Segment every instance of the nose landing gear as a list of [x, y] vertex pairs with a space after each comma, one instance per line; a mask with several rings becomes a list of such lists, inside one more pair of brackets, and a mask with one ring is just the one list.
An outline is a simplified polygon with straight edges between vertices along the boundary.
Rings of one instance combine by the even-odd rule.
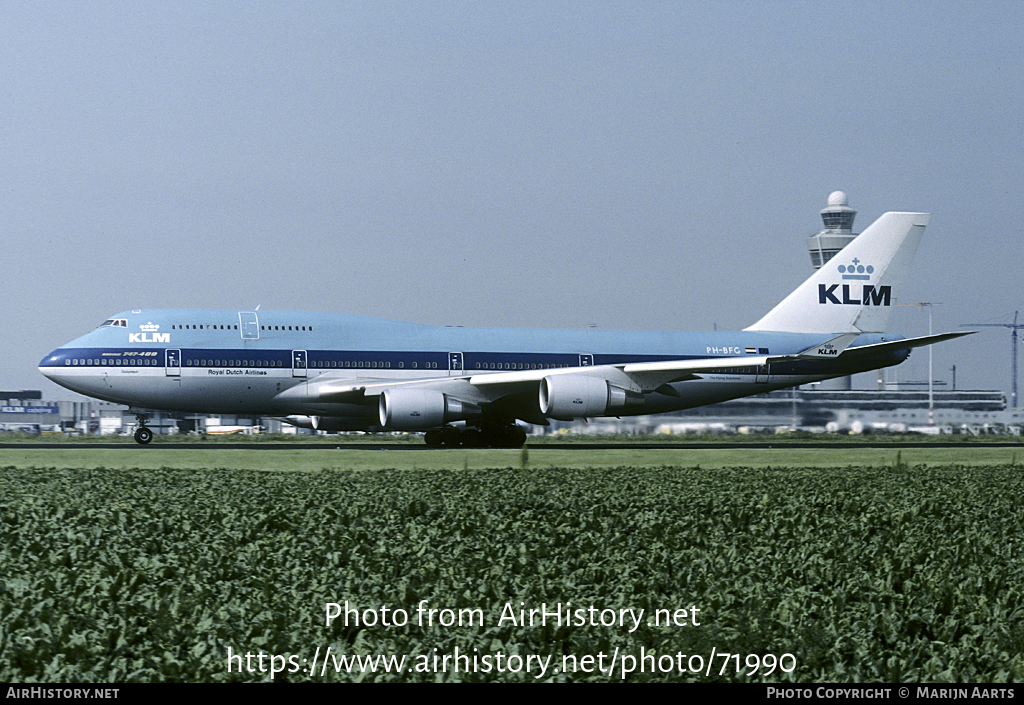
[[136, 419], [139, 425], [138, 429], [134, 432], [134, 438], [137, 443], [144, 445], [148, 444], [152, 441], [153, 433], [151, 429], [145, 426], [146, 418], [145, 414], [136, 414]]

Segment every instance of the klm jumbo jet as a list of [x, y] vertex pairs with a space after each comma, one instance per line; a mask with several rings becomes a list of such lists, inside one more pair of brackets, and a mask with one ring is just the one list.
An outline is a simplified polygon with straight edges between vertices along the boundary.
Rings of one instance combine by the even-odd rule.
[[886, 213], [757, 323], [736, 332], [663, 332], [449, 328], [329, 313], [216, 310], [135, 310], [117, 314], [91, 332], [49, 353], [38, 366], [42, 374], [64, 387], [89, 396], [130, 406], [139, 419], [136, 441], [149, 444], [153, 433], [146, 425], [146, 410], [278, 416], [295, 425], [325, 431], [424, 431], [427, 444], [516, 447], [525, 442], [525, 431], [516, 421], [537, 424], [588, 417], [640, 415], [674, 411], [899, 364], [909, 356], [911, 349], [968, 334], [957, 332], [910, 339], [883, 333], [895, 300], [928, 221], [928, 213]]

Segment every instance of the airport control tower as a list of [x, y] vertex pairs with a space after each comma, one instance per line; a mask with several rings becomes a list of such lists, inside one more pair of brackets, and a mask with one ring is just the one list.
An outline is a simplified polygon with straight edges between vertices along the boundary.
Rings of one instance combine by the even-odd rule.
[[[846, 193], [838, 190], [829, 195], [827, 207], [820, 212], [824, 226], [823, 230], [808, 238], [808, 247], [813, 267], [817, 270], [835, 256], [841, 249], [854, 240], [857, 234], [852, 232], [853, 222], [857, 212], [849, 207]], [[824, 381], [820, 384], [819, 389], [830, 391], [848, 391], [852, 389], [852, 377], [847, 376]]]
[[808, 238], [808, 247], [813, 267], [817, 270], [826, 263], [858, 235], [852, 232], [853, 222], [857, 212], [848, 206], [847, 195], [841, 191], [835, 191], [828, 196], [828, 207], [820, 211], [824, 226], [823, 230]]

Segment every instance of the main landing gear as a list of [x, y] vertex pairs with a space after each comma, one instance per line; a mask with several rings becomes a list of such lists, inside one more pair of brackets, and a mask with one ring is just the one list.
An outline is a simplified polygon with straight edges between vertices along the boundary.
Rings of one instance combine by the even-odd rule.
[[140, 414], [136, 414], [136, 419], [139, 425], [138, 429], [134, 432], [134, 437], [137, 443], [144, 445], [148, 444], [152, 441], [153, 433], [151, 429], [145, 426], [146, 418], [145, 414], [138, 413]]
[[425, 441], [428, 446], [435, 447], [454, 447], [485, 448], [489, 447], [502, 448], [520, 448], [526, 443], [526, 433], [523, 428], [515, 424], [505, 426], [495, 425], [483, 425], [479, 428], [468, 428], [462, 431], [454, 427], [448, 427], [427, 431], [425, 435]]

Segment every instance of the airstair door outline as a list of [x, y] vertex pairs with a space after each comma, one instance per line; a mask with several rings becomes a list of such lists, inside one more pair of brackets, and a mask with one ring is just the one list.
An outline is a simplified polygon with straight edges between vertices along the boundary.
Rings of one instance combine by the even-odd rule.
[[254, 340], [259, 339], [259, 330], [258, 317], [256, 312], [239, 312], [240, 330], [241, 338], [247, 340]]
[[292, 373], [293, 377], [307, 377], [307, 350], [292, 350]]
[[462, 374], [464, 369], [463, 352], [449, 352], [449, 376], [458, 376]]
[[180, 377], [181, 371], [181, 353], [180, 349], [166, 349], [166, 376], [171, 377]]

